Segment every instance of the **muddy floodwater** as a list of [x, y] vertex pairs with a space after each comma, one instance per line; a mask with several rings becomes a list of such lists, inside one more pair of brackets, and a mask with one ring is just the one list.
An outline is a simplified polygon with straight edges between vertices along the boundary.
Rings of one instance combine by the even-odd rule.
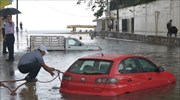
[[[20, 81], [13, 83], [3, 83], [7, 86], [12, 90], [16, 89], [19, 85], [24, 84], [16, 90], [14, 96], [10, 90], [1, 86], [0, 89], [0, 100], [180, 100], [180, 47], [164, 46], [160, 45], [146, 44], [134, 41], [119, 40], [113, 39], [90, 38], [89, 35], [84, 35], [81, 34], [77, 35], [70, 35], [77, 38], [82, 37], [81, 41], [87, 44], [94, 44], [99, 45], [102, 49], [102, 51], [49, 51], [49, 54], [45, 55], [44, 58], [46, 64], [62, 71], [63, 72], [76, 60], [81, 57], [92, 54], [102, 53], [106, 53], [133, 54], [145, 56], [153, 61], [160, 66], [164, 66], [165, 70], [172, 72], [177, 78], [177, 83], [169, 85], [156, 88], [148, 89], [130, 93], [128, 94], [124, 94], [117, 96], [109, 97], [95, 96], [73, 95], [68, 95], [70, 94], [63, 95], [59, 93], [59, 89], [61, 81], [57, 78], [51, 82], [47, 82], [56, 77], [52, 77], [48, 73], [42, 69], [41, 70], [37, 77], [40, 82], [23, 84], [25, 81]], [[15, 46], [15, 62], [6, 62], [7, 55], [0, 54], [0, 80], [8, 80], [23, 79], [26, 75], [22, 74], [17, 70], [17, 66], [18, 60], [23, 54], [27, 52], [27, 42], [20, 39]], [[58, 74], [55, 71], [55, 76]], [[59, 75], [62, 76], [62, 74]], [[23, 37], [18, 37], [21, 38]]]

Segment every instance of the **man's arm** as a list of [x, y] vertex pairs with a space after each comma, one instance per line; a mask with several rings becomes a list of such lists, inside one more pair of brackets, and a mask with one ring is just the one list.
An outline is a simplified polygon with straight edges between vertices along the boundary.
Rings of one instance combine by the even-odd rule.
[[51, 67], [47, 66], [44, 62], [40, 64], [42, 65], [41, 66], [48, 72], [53, 76], [54, 75], [53, 71], [55, 71], [55, 69]]

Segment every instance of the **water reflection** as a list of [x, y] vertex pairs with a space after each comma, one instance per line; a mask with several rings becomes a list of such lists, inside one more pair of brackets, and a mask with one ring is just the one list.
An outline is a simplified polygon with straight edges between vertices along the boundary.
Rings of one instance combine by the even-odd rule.
[[1, 62], [0, 70], [1, 69], [0, 75], [0, 79], [1, 81], [5, 81], [7, 82], [3, 82], [5, 86], [9, 87], [10, 88], [15, 88], [15, 84], [11, 83], [10, 81], [14, 80], [15, 76], [14, 78], [14, 71], [15, 71], [14, 67], [14, 63], [12, 62], [6, 62], [5, 59], [1, 59], [1, 60], [5, 60]]
[[130, 93], [128, 94], [121, 94], [123, 95], [108, 97], [110, 96], [92, 96], [82, 95], [62, 94], [62, 99], [65, 100], [157, 100], [158, 97], [158, 100], [168, 100], [172, 97], [168, 96], [175, 90], [175, 84], [171, 84], [171, 85], [164, 86], [156, 88], [155, 88], [144, 90], [139, 91]]
[[24, 88], [21, 89], [19, 94], [21, 99], [24, 100], [38, 100], [38, 95], [36, 93], [36, 83], [32, 82], [28, 83], [26, 83]]

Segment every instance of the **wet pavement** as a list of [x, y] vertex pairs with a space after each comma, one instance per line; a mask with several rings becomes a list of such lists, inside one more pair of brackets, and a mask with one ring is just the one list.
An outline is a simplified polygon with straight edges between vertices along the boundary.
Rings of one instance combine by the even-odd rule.
[[[122, 95], [111, 97], [92, 96], [76, 95], [63, 95], [59, 93], [60, 81], [58, 78], [48, 83], [43, 83], [39, 82], [33, 83], [27, 83], [18, 88], [16, 92], [15, 90], [16, 95], [12, 95], [10, 90], [1, 86], [0, 89], [0, 100], [101, 100], [157, 100], [180, 100], [180, 47], [165, 46], [159, 45], [146, 44], [138, 42], [130, 41], [125, 41], [113, 39], [106, 39], [96, 38], [92, 39], [86, 34], [68, 34], [77, 38], [82, 37], [82, 42], [86, 43], [99, 45], [102, 49], [102, 51], [66, 51], [68, 52], [60, 51], [49, 51], [49, 54], [44, 56], [44, 60], [48, 65], [60, 70], [64, 72], [72, 63], [80, 57], [92, 54], [103, 53], [127, 53], [146, 56], [147, 57], [155, 62], [159, 65], [163, 65], [165, 69], [172, 72], [176, 76], [177, 80], [176, 84], [169, 85], [161, 87], [150, 89], [140, 91]], [[19, 33], [19, 37], [16, 37], [15, 50], [15, 62], [6, 62], [5, 60], [9, 54], [4, 55], [0, 52], [0, 80], [16, 80], [23, 79], [26, 75], [20, 73], [17, 69], [17, 65], [18, 61], [23, 54], [27, 52], [28, 48], [27, 33]], [[53, 79], [54, 77], [51, 77], [49, 73], [41, 69], [38, 75], [38, 80], [43, 81], [48, 81]], [[6, 86], [10, 87], [11, 90], [16, 89], [20, 85], [24, 83], [24, 81], [19, 81], [14, 83], [5, 83]], [[0, 42], [0, 49], [2, 52], [2, 42]]]

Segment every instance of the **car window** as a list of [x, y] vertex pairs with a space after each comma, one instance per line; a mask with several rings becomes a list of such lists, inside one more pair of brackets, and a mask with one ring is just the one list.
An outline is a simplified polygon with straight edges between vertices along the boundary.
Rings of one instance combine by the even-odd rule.
[[69, 39], [68, 42], [69, 45], [72, 46], [81, 46], [81, 43], [78, 41], [74, 39]]
[[137, 65], [135, 58], [129, 58], [127, 59], [126, 59], [121, 62], [120, 63], [118, 67], [118, 71], [121, 73], [137, 73], [141, 72], [141, 69], [139, 65], [138, 67], [138, 63]]
[[68, 70], [69, 72], [83, 74], [108, 74], [110, 71], [112, 65], [112, 61], [96, 60], [80, 59], [81, 60], [77, 60], [74, 64], [72, 64]]
[[152, 63], [148, 60], [146, 59], [141, 58], [137, 59], [141, 66], [144, 72], [156, 72], [157, 71], [157, 67]]
[[104, 73], [109, 73], [111, 65], [111, 63], [106, 61], [101, 61], [99, 64], [99, 69], [100, 73], [106, 74]]

